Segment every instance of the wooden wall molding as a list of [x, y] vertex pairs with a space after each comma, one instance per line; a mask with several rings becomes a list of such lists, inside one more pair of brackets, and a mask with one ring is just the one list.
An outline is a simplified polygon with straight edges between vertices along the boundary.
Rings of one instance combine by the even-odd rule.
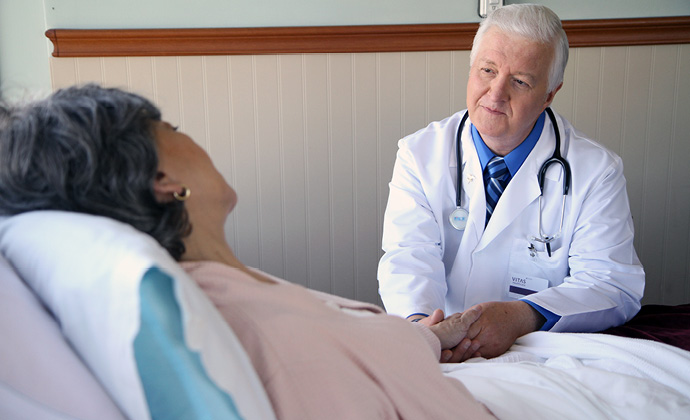
[[[477, 23], [460, 23], [454, 24], [383, 25], [351, 26], [240, 28], [162, 29], [51, 29], [45, 32], [54, 47], [52, 55], [56, 57], [158, 56], [283, 54], [300, 53], [341, 53], [470, 50]], [[572, 47], [587, 47], [674, 44], [690, 43], [690, 16], [626, 19], [576, 20], [562, 22]]]

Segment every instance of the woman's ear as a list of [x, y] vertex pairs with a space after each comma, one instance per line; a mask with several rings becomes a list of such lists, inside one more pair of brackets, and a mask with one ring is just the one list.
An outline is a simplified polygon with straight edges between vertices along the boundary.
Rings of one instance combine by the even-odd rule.
[[185, 186], [180, 182], [175, 181], [162, 172], [158, 172], [154, 181], [153, 187], [156, 200], [160, 203], [167, 203], [174, 200], [174, 194], [179, 193], [185, 189]]

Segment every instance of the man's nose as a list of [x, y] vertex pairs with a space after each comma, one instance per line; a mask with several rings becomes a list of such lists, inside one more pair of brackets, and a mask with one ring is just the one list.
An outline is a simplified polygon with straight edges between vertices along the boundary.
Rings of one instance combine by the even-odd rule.
[[504, 101], [508, 99], [509, 95], [509, 79], [506, 77], [496, 77], [491, 81], [489, 94], [491, 99], [495, 101]]

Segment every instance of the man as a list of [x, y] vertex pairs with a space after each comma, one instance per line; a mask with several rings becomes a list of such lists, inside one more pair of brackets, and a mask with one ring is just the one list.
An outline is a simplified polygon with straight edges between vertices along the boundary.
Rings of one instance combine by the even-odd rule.
[[[439, 309], [450, 315], [480, 304], [483, 313], [470, 330], [462, 348], [456, 349], [452, 361], [460, 361], [472, 356], [494, 357], [506, 351], [520, 335], [537, 330], [591, 332], [622, 324], [638, 312], [644, 287], [644, 272], [633, 246], [633, 229], [621, 159], [575, 130], [569, 122], [557, 115], [549, 119], [547, 110], [561, 86], [568, 56], [568, 42], [558, 17], [549, 9], [538, 5], [516, 4], [497, 9], [480, 25], [471, 50], [467, 97], [467, 120], [458, 134], [465, 110], [400, 140], [384, 222], [383, 245], [384, 253], [379, 266], [380, 293], [387, 312], [430, 324], [439, 320]], [[556, 132], [560, 137], [560, 152], [566, 162], [547, 165], [540, 183], [541, 166], [556, 154]], [[493, 181], [489, 173], [499, 168], [499, 173]], [[460, 153], [456, 155], [459, 133]]]

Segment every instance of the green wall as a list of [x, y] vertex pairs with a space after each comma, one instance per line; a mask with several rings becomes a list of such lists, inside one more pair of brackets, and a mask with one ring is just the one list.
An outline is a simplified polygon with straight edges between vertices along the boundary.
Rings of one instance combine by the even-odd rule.
[[[185, 27], [229, 27], [341, 25], [478, 22], [478, 0], [256, 0], [112, 0], [107, 2], [88, 0], [45, 0], [47, 25], [52, 27], [88, 28]], [[683, 15], [690, 14], [690, 0], [524, 0], [506, 0], [505, 4], [537, 2], [552, 8], [563, 19], [584, 19]]]
[[46, 29], [45, 16], [43, 9], [43, 0], [0, 0], [0, 96], [12, 99], [44, 94], [50, 90], [50, 71], [48, 58], [52, 50], [52, 43], [43, 35]]
[[[299, 0], [290, 2], [280, 0], [130, 0], [0, 0], [0, 94], [9, 98], [42, 93], [50, 90], [49, 56], [53, 48], [43, 33], [50, 28], [96, 29], [107, 28], [225, 27], [304, 26], [479, 22], [477, 0]], [[690, 0], [610, 0], [606, 2], [599, 0], [543, 0], [538, 2], [553, 9], [564, 20], [606, 18], [645, 17], [690, 15]], [[506, 0], [506, 4], [531, 2], [518, 0]]]

